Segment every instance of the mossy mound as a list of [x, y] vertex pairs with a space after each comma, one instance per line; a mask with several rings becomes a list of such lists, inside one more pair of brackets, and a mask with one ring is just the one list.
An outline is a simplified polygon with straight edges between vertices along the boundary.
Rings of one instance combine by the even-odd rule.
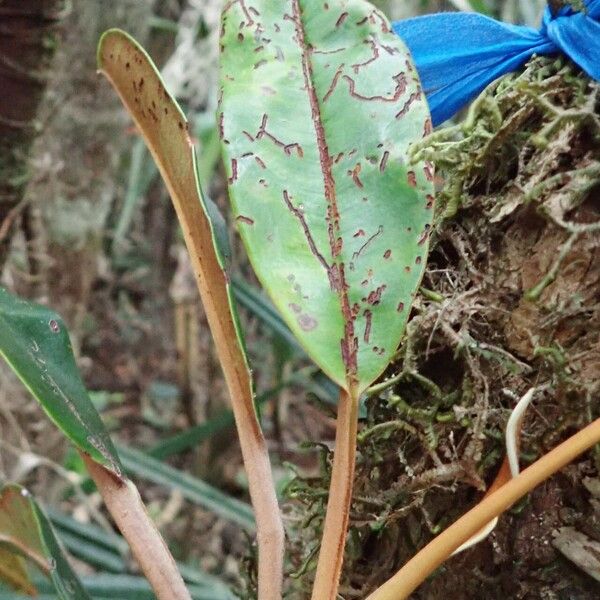
[[[415, 153], [436, 162], [440, 188], [437, 217], [428, 269], [398, 358], [366, 401], [368, 417], [361, 425], [356, 480], [341, 594], [345, 598], [363, 598], [390, 576], [425, 543], [477, 501], [493, 479], [504, 456], [503, 430], [512, 406], [531, 387], [538, 389], [522, 430], [522, 465], [529, 463], [600, 414], [600, 87], [567, 61], [535, 58], [523, 70], [492, 85], [473, 103], [462, 124], [434, 132]], [[591, 454], [555, 477], [504, 516], [494, 533], [478, 546], [452, 559], [413, 596], [422, 599], [598, 598], [598, 583], [566, 559], [555, 546], [555, 531], [567, 525], [600, 542], [600, 498], [592, 496], [598, 485], [598, 461]], [[306, 598], [315, 562], [325, 506], [331, 455], [323, 448], [323, 477], [307, 479], [297, 476], [288, 489], [292, 545], [291, 567], [300, 578], [288, 598]]]

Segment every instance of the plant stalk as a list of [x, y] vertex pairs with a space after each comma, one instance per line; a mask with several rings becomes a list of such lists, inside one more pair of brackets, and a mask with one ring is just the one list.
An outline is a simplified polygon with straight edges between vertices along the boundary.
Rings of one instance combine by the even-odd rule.
[[193, 146], [184, 114], [165, 89], [158, 72], [142, 48], [121, 31], [111, 30], [104, 34], [99, 46], [99, 67], [114, 86], [144, 139], [159, 169], [170, 195], [182, 229], [202, 301], [230, 396], [256, 520], [259, 556], [258, 573], [258, 593], [260, 600], [281, 600], [284, 547], [284, 532], [271, 471], [268, 451], [255, 410], [251, 377], [233, 311], [229, 281], [213, 238], [213, 231], [200, 190]]
[[318, 563], [312, 595], [312, 600], [336, 600], [342, 568], [354, 477], [358, 418], [358, 399], [354, 393], [342, 390], [339, 398], [334, 456], [326, 515]]
[[191, 597], [177, 568], [174, 560], [162, 537], [149, 516], [134, 484], [129, 479], [121, 479], [84, 453], [80, 452], [87, 469], [101, 494], [107, 508], [130, 547], [133, 554], [153, 589], [158, 600], [191, 600]]
[[562, 443], [492, 494], [484, 498], [481, 502], [433, 540], [414, 557], [389, 580], [369, 596], [366, 600], [404, 600], [437, 568], [462, 544], [494, 518], [498, 516], [525, 495], [588, 449], [600, 442], [600, 418]]
[[248, 479], [251, 501], [254, 509], [257, 527], [257, 542], [259, 551], [258, 566], [258, 600], [282, 600], [282, 580], [284, 553], [284, 531], [275, 490], [266, 443], [259, 425], [253, 403], [243, 402], [243, 397], [238, 396], [232, 403], [244, 463]]

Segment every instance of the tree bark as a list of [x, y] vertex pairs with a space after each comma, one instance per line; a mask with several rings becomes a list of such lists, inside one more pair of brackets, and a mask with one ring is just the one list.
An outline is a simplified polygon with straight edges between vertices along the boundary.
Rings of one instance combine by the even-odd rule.
[[36, 124], [36, 116], [49, 80], [49, 69], [56, 44], [56, 30], [64, 0], [1, 0], [0, 5], [0, 225], [0, 268], [5, 260], [13, 224], [18, 214], [28, 179], [28, 159], [32, 143], [39, 130]]

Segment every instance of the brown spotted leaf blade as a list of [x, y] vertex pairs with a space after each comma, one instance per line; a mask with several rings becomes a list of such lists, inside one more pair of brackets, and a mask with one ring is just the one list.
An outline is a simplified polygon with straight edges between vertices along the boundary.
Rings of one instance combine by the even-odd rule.
[[380, 12], [363, 0], [329, 2], [233, 0], [225, 6], [222, 19], [221, 100], [218, 118], [230, 196], [239, 230], [258, 276], [288, 324], [312, 358], [339, 385], [361, 391], [383, 371], [398, 346], [426, 261], [433, 200], [433, 170], [431, 164], [406, 165], [409, 145], [423, 137], [430, 129], [428, 108], [408, 52]]

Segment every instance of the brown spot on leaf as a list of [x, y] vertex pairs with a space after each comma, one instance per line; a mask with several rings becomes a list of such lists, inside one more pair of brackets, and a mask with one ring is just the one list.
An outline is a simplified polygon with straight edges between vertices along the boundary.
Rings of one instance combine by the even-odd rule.
[[231, 166], [232, 174], [228, 179], [228, 180], [230, 184], [234, 183], [237, 179], [238, 175], [237, 168], [237, 159], [231, 159]]
[[318, 325], [318, 321], [309, 315], [307, 314], [303, 314], [298, 317], [298, 322], [300, 326], [303, 331], [310, 331], [315, 329]]
[[406, 78], [404, 73], [399, 73], [391, 78], [396, 82], [395, 90], [391, 96], [376, 95], [372, 96], [368, 96], [361, 94], [356, 91], [356, 83], [353, 78], [344, 74], [343, 79], [348, 83], [349, 89], [349, 94], [354, 98], [364, 101], [379, 101], [389, 103], [394, 103], [403, 95], [406, 90], [407, 84]]
[[402, 108], [395, 116], [396, 119], [400, 119], [404, 117], [408, 112], [412, 104], [417, 100], [421, 99], [421, 90], [413, 92]]
[[361, 168], [362, 168], [360, 163], [357, 163], [355, 167], [351, 170], [347, 170], [347, 174], [352, 177], [353, 181], [357, 187], [362, 188], [364, 188], [364, 185], [360, 179], [359, 174], [360, 176]]
[[365, 317], [365, 327], [363, 339], [367, 344], [369, 341], [372, 324], [372, 313], [371, 311], [367, 309], [363, 313]]
[[379, 169], [382, 173], [385, 170], [389, 156], [390, 152], [386, 150], [383, 154], [383, 155], [380, 162]]
[[336, 27], [340, 27], [342, 25], [349, 15], [349, 13], [347, 12], [343, 12], [339, 17], [336, 22], [335, 25]]
[[388, 286], [384, 284], [374, 290], [370, 292], [366, 300], [368, 304], [375, 306], [379, 304], [383, 293]]

